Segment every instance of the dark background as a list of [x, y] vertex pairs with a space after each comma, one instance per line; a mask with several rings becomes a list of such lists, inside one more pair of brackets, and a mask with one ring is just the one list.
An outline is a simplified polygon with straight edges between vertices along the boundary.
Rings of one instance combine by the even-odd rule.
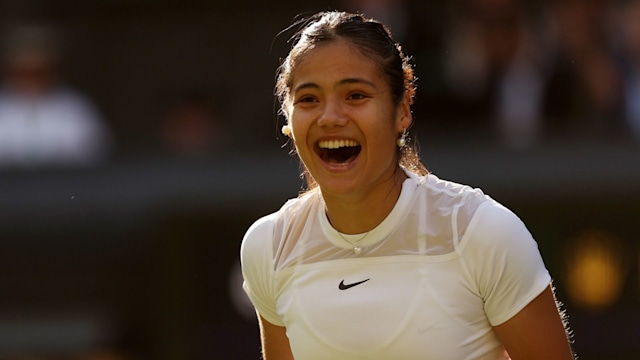
[[[84, 168], [0, 169], [0, 359], [257, 359], [259, 353], [257, 325], [243, 296], [236, 298], [241, 283], [236, 274], [240, 242], [247, 227], [259, 217], [273, 211], [302, 188], [298, 167], [279, 133], [273, 94], [275, 70], [287, 49], [286, 36], [275, 36], [298, 14], [344, 6], [339, 1], [279, 2], [70, 0], [0, 1], [0, 25], [3, 31], [24, 22], [45, 22], [61, 28], [65, 40], [63, 69], [68, 83], [94, 100], [113, 134], [114, 148], [108, 162]], [[640, 357], [640, 292], [638, 235], [640, 231], [640, 144], [620, 125], [609, 131], [583, 131], [592, 127], [583, 111], [569, 114], [565, 125], [550, 128], [536, 144], [523, 149], [504, 144], [498, 136], [487, 100], [463, 101], [447, 90], [442, 75], [446, 52], [443, 42], [450, 8], [442, 1], [409, 1], [408, 31], [403, 35], [406, 53], [414, 55], [419, 86], [413, 133], [420, 141], [423, 161], [437, 176], [478, 187], [516, 212], [534, 233], [568, 315], [580, 359], [627, 359]], [[162, 120], [175, 100], [189, 93], [203, 94], [214, 101], [224, 134], [215, 149], [193, 156], [177, 156], [161, 141]], [[612, 251], [596, 251], [596, 258], [616, 269], [614, 274], [599, 272], [605, 279], [577, 277], [597, 289], [618, 280], [622, 283], [612, 298], [598, 305], [586, 303], [568, 291], [572, 267], [586, 253], [576, 250], [594, 237], [615, 245]], [[553, 88], [547, 92], [548, 104], [567, 102], [567, 91]], [[530, 14], [540, 14], [542, 5], [524, 2]], [[546, 124], [558, 111], [544, 111]], [[623, 121], [607, 113], [614, 124]]]

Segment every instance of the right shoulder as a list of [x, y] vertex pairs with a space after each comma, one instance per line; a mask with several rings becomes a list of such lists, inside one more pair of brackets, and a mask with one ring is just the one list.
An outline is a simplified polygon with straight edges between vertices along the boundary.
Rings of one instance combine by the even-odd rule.
[[263, 254], [273, 252], [275, 233], [279, 234], [284, 232], [284, 228], [290, 226], [292, 222], [299, 218], [302, 213], [307, 213], [313, 202], [313, 198], [308, 194], [304, 194], [297, 198], [290, 199], [277, 211], [262, 217], [257, 220], [249, 227], [244, 236], [241, 247], [241, 253], [244, 258], [245, 254], [257, 252]]
[[255, 221], [249, 228], [244, 236], [240, 250], [242, 258], [255, 260], [260, 259], [264, 261], [273, 261], [282, 250], [293, 233], [299, 234], [296, 230], [303, 228], [320, 203], [317, 199], [321, 198], [313, 190], [296, 198], [288, 200], [278, 211], [262, 217]]
[[241, 254], [242, 258], [248, 257], [252, 254], [260, 253], [264, 253], [266, 245], [272, 242], [273, 232], [276, 217], [278, 213], [274, 211], [274, 213], [264, 216], [255, 221], [247, 230], [242, 241], [241, 248]]

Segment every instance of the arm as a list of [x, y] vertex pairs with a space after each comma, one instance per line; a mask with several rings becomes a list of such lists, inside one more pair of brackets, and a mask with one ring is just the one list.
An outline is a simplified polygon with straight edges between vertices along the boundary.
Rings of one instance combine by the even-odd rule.
[[513, 360], [531, 360], [535, 359], [564, 360], [573, 359], [567, 334], [556, 302], [551, 284], [552, 279], [545, 266], [538, 248], [537, 244], [524, 224], [513, 212], [498, 204], [484, 206], [477, 215], [475, 226], [471, 225], [464, 254], [466, 262], [478, 287], [479, 294], [484, 300], [484, 310], [496, 334]]
[[574, 359], [569, 343], [568, 337], [555, 298], [551, 285], [514, 316], [505, 322], [493, 328], [513, 360], [531, 360], [535, 359], [566, 360]]
[[255, 221], [246, 233], [241, 246], [241, 263], [244, 280], [243, 287], [250, 299], [256, 310], [261, 337], [262, 359], [267, 360], [293, 360], [286, 331], [276, 310], [276, 299], [274, 285], [274, 269], [272, 249], [272, 243], [274, 231], [274, 214]]
[[258, 314], [258, 318], [261, 336], [261, 340], [263, 360], [293, 360], [294, 358], [291, 351], [288, 338], [286, 334], [286, 328], [272, 324]]

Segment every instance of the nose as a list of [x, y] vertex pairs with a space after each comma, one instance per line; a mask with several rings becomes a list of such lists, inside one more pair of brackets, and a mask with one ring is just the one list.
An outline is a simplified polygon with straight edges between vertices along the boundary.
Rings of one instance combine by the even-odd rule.
[[317, 120], [317, 124], [321, 127], [327, 128], [340, 127], [345, 125], [348, 121], [348, 117], [346, 114], [343, 104], [339, 101], [335, 99], [328, 99], [324, 104], [322, 111], [320, 115]]

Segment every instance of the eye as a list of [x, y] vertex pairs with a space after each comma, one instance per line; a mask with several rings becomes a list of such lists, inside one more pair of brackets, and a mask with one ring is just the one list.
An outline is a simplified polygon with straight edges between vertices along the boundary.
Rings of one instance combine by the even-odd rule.
[[355, 92], [350, 94], [349, 93], [348, 99], [351, 100], [361, 100], [369, 97], [365, 94], [361, 92]]
[[300, 96], [300, 97], [294, 101], [294, 105], [300, 103], [310, 103], [317, 102], [317, 99], [313, 96], [309, 95]]

